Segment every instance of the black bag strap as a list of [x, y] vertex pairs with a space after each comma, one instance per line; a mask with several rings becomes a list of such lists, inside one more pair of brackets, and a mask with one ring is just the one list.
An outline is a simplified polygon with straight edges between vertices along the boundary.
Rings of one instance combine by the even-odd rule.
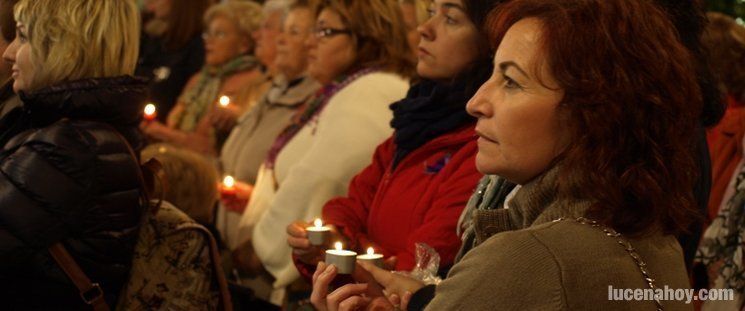
[[[48, 248], [51, 255], [57, 263], [78, 289], [82, 300], [87, 304], [92, 306], [95, 311], [108, 311], [110, 310], [104, 298], [104, 292], [100, 285], [91, 281], [77, 263], [61, 242], [57, 242]], [[143, 164], [139, 165], [139, 158], [135, 153], [127, 140], [114, 128], [106, 124], [123, 142], [133, 160], [138, 164], [140, 168], [137, 172], [141, 187], [140, 198], [141, 206], [148, 207], [151, 205], [150, 198], [155, 188], [155, 178], [159, 179], [161, 188], [159, 201], [152, 208], [148, 208], [143, 215], [143, 220], [146, 212], [151, 212], [155, 213], [162, 203], [164, 194], [167, 188], [165, 176], [160, 162], [153, 158]]]

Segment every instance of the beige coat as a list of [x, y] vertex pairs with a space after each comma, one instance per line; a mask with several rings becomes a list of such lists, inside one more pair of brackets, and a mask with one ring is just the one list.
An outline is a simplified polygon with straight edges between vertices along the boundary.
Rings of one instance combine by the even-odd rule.
[[[494, 210], [488, 213], [474, 212], [475, 229], [488, 237], [479, 245], [470, 251], [453, 267], [448, 276], [437, 288], [435, 297], [427, 307], [428, 310], [656, 310], [653, 301], [609, 301], [609, 286], [618, 289], [648, 289], [638, 265], [614, 237], [609, 237], [600, 229], [571, 220], [552, 221], [559, 218], [574, 219], [583, 216], [590, 203], [581, 201], [571, 202], [555, 200], [555, 178], [548, 176], [540, 181], [529, 183], [520, 188], [506, 209]], [[644, 261], [658, 288], [689, 289], [681, 247], [673, 236], [653, 235], [628, 240]], [[665, 310], [693, 310], [692, 304], [675, 301], [661, 301]]]

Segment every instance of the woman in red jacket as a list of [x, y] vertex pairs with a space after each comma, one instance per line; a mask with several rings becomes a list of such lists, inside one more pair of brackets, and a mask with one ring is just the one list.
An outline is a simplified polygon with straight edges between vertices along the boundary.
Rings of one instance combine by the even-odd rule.
[[[492, 71], [488, 45], [479, 29], [495, 0], [434, 0], [429, 10], [431, 18], [417, 28], [422, 38], [419, 44], [417, 72], [423, 80], [412, 87], [405, 98], [392, 105], [394, 135], [377, 147], [371, 164], [356, 176], [350, 184], [347, 196], [331, 200], [324, 206], [322, 218], [326, 224], [332, 227], [332, 237], [328, 242], [342, 241], [346, 249], [362, 252], [370, 246], [388, 258], [389, 269], [410, 270], [415, 267], [415, 243], [424, 243], [434, 248], [441, 257], [441, 267], [450, 267], [461, 243], [456, 233], [456, 224], [462, 210], [481, 176], [476, 169], [474, 160], [477, 150], [474, 128], [475, 120], [466, 113], [465, 104]], [[310, 245], [305, 228], [311, 224], [304, 221], [298, 221], [288, 226], [288, 242], [292, 247], [296, 265], [301, 273], [309, 278], [327, 246], [315, 247]]]

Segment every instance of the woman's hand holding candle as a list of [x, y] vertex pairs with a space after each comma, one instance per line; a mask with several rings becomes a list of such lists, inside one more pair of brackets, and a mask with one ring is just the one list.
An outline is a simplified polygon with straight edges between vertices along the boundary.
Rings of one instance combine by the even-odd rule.
[[218, 99], [218, 103], [215, 108], [211, 110], [208, 116], [211, 124], [220, 131], [229, 132], [235, 125], [237, 120], [244, 111], [243, 108], [238, 105], [231, 103], [230, 97], [226, 96], [222, 96]]
[[308, 232], [307, 228], [315, 226], [314, 222], [296, 221], [287, 226], [288, 239], [287, 240], [288, 244], [293, 250], [293, 254], [304, 263], [311, 265], [315, 265], [324, 258], [324, 251], [332, 247], [332, 242], [337, 241], [342, 241], [345, 245], [349, 245], [348, 239], [338, 232], [334, 225], [327, 225], [323, 226], [329, 228], [325, 241], [322, 245], [312, 245], [312, 244], [308, 237]]
[[406, 310], [413, 294], [425, 285], [421, 282], [412, 278], [385, 270], [367, 262], [359, 262], [354, 274], [355, 279], [361, 283], [344, 285], [329, 294], [327, 289], [337, 274], [336, 267], [320, 262], [313, 276], [313, 291], [311, 295], [311, 303], [319, 310], [358, 310], [362, 309], [369, 310]]
[[374, 283], [346, 284], [328, 295], [329, 286], [337, 274], [337, 268], [333, 265], [329, 265], [323, 262], [319, 262], [312, 279], [313, 285], [313, 291], [310, 298], [313, 305], [317, 310], [325, 311], [348, 310], [358, 310], [362, 309], [375, 310], [394, 310], [394, 305], [387, 301], [380, 286]]

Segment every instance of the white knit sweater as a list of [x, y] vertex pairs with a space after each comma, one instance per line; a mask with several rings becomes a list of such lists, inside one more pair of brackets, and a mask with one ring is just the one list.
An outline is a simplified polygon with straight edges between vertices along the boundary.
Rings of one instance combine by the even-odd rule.
[[397, 75], [377, 72], [368, 74], [354, 81], [334, 95], [316, 120], [309, 122], [279, 153], [273, 170], [261, 167], [250, 201], [242, 217], [238, 238], [244, 240], [251, 238], [255, 250], [265, 267], [275, 278], [274, 288], [283, 288], [298, 278], [298, 273], [292, 262], [291, 250], [287, 243], [286, 226], [296, 220], [308, 220], [320, 216], [322, 207], [331, 198], [345, 194], [350, 179], [370, 163], [375, 147], [393, 133], [389, 123], [393, 115], [388, 105], [404, 97], [409, 85], [407, 81]]

